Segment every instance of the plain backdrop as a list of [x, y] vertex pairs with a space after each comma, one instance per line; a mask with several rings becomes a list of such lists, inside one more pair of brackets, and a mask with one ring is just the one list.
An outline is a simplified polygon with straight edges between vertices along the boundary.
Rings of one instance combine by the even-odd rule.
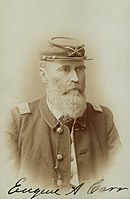
[[[130, 176], [129, 169], [130, 163], [129, 159], [130, 155], [130, 149], [129, 145], [130, 135], [130, 71], [130, 0], [27, 0], [1, 0], [0, 3], [0, 108], [1, 112], [0, 117], [2, 126], [4, 123], [8, 109], [15, 106], [19, 103], [26, 101], [32, 101], [44, 95], [44, 88], [39, 75], [39, 51], [44, 50], [44, 43], [54, 36], [64, 36], [73, 37], [82, 41], [86, 44], [87, 54], [89, 58], [93, 58], [93, 61], [86, 62], [87, 67], [86, 71], [87, 79], [87, 96], [89, 101], [108, 106], [113, 112], [116, 125], [118, 129], [125, 151], [125, 155], [120, 163], [123, 169], [118, 174], [119, 181], [127, 186], [130, 184]], [[3, 152], [1, 156], [1, 162], [4, 157], [4, 153]], [[129, 195], [127, 191], [125, 198]], [[1, 128], [1, 135], [4, 133]], [[121, 198], [125, 197], [122, 193]]]

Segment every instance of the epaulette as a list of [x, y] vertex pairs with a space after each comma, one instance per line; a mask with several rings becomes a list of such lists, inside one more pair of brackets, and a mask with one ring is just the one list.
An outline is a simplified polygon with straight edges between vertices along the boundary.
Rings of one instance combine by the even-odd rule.
[[103, 111], [100, 105], [93, 103], [91, 103], [92, 106], [95, 111], [103, 112]]
[[18, 105], [18, 107], [19, 111], [21, 115], [31, 113], [30, 107], [29, 106], [27, 102], [25, 102]]

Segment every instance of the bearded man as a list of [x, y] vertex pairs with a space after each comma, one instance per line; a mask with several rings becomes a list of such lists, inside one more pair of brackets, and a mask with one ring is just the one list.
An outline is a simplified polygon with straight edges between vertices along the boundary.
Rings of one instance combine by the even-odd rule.
[[91, 180], [103, 175], [105, 170], [109, 166], [111, 161], [120, 145], [120, 139], [113, 121], [113, 117], [111, 111], [106, 107], [89, 103], [86, 103], [85, 88], [85, 61], [90, 61], [85, 54], [85, 45], [74, 39], [63, 37], [55, 37], [50, 40], [47, 50], [41, 53], [40, 74], [46, 88], [46, 97], [29, 103], [24, 103], [19, 105], [11, 111], [9, 128], [7, 133], [10, 146], [10, 151], [13, 159], [18, 168], [19, 174], [22, 177], [27, 177], [28, 181], [37, 183], [47, 187], [67, 187]]

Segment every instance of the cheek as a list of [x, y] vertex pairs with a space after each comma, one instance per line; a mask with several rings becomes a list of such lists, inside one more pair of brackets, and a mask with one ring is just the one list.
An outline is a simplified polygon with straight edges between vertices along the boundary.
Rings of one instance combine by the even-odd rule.
[[61, 89], [64, 85], [63, 80], [60, 78], [56, 78], [52, 77], [54, 78], [50, 78], [49, 82], [48, 82], [50, 86], [54, 88], [55, 87], [57, 89]]
[[81, 74], [80, 72], [78, 76], [79, 82], [80, 83], [85, 85], [86, 78], [85, 73], [86, 72], [81, 72]]

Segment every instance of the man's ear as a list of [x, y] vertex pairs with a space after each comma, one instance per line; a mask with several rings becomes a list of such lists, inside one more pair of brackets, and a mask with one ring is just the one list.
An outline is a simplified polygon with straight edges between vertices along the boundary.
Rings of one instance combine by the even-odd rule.
[[45, 84], [47, 81], [47, 75], [45, 69], [41, 68], [40, 69], [40, 75], [42, 79], [42, 80]]

